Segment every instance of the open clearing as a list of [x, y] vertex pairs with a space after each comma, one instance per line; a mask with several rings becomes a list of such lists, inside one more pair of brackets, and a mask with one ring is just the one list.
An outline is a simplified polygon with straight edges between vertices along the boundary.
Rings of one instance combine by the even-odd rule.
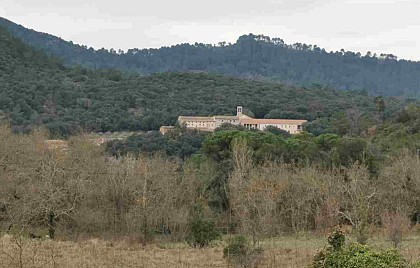
[[[69, 241], [39, 241], [26, 239], [22, 240], [23, 256], [22, 260], [25, 267], [146, 267], [230, 267], [223, 258], [223, 248], [226, 242], [220, 242], [210, 248], [194, 249], [183, 243], [156, 242], [144, 247], [137, 241], [127, 239], [115, 241], [94, 239], [82, 240], [77, 242]], [[310, 236], [300, 237], [284, 237], [266, 240], [260, 244], [265, 249], [264, 257], [260, 267], [306, 267], [311, 263], [311, 259], [318, 249], [325, 245], [325, 238]], [[15, 242], [9, 237], [2, 237], [0, 245], [0, 267], [20, 267], [19, 260], [19, 251]], [[407, 259], [414, 261], [420, 261], [420, 236], [411, 235], [401, 246], [400, 250]], [[369, 244], [379, 248], [385, 248], [392, 247], [390, 243], [379, 237], [370, 238]]]

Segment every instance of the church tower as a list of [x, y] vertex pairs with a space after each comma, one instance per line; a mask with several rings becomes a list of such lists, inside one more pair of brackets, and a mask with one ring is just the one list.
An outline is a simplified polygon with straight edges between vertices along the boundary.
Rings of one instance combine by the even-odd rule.
[[242, 116], [243, 112], [242, 114], [243, 107], [241, 106], [237, 106], [237, 115], [238, 117]]

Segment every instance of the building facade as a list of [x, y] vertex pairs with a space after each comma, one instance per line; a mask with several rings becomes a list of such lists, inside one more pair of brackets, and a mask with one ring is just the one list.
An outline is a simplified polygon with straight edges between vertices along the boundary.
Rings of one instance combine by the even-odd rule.
[[[214, 116], [208, 117], [186, 116], [178, 116], [178, 123], [185, 126], [189, 129], [196, 129], [202, 131], [213, 131], [217, 128], [226, 123], [234, 125], [239, 125], [243, 126], [248, 129], [252, 129], [265, 130], [268, 126], [272, 126], [286, 131], [292, 134], [297, 134], [303, 131], [303, 125], [308, 121], [304, 120], [274, 119], [255, 119], [248, 116], [243, 113], [243, 107], [238, 105], [236, 116]], [[168, 127], [163, 126], [160, 130], [168, 130]], [[167, 131], [164, 133], [161, 131], [164, 135]]]
[[237, 116], [220, 115], [208, 117], [190, 116], [178, 116], [178, 123], [181, 125], [185, 125], [187, 128], [200, 130], [203, 131], [213, 131], [219, 127], [223, 124], [228, 123], [234, 125], [240, 125], [240, 119], [249, 119], [251, 118], [242, 113], [242, 107], [238, 105], [237, 110]]
[[303, 131], [303, 125], [308, 121], [304, 120], [299, 120], [279, 119], [245, 119], [241, 120], [241, 125], [248, 129], [257, 129], [263, 131], [268, 127], [270, 126], [278, 128], [288, 132], [291, 134], [297, 134]]
[[164, 135], [169, 132], [173, 130], [174, 128], [174, 126], [161, 126], [160, 128], [160, 132], [163, 136]]
[[178, 122], [180, 125], [184, 125], [188, 128], [191, 129], [195, 129], [205, 131], [213, 131], [216, 127], [216, 121], [215, 123], [214, 117], [206, 117], [186, 116], [179, 116], [178, 118]]

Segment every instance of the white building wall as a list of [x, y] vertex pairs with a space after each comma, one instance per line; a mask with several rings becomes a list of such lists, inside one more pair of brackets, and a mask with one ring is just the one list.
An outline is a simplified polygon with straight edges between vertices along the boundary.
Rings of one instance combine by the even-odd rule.
[[204, 129], [213, 130], [217, 127], [215, 127], [215, 122], [207, 121], [193, 121], [185, 120], [187, 121], [183, 122], [186, 126], [187, 128], [192, 129]]

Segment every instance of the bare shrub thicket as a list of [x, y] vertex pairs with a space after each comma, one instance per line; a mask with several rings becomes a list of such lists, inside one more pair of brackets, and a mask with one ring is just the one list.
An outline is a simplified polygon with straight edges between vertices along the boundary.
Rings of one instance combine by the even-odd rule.
[[0, 197], [3, 209], [2, 210], [3, 228], [11, 229], [15, 225], [19, 225], [15, 228], [20, 230], [22, 227], [34, 224], [35, 219], [38, 215], [34, 212], [26, 205], [32, 205], [29, 197], [34, 190], [31, 186], [31, 181], [36, 177], [42, 158], [39, 153], [43, 140], [43, 133], [39, 132], [34, 133], [30, 136], [24, 135], [16, 135], [11, 132], [9, 128], [1, 125], [0, 130], [0, 183], [2, 187], [0, 187]]
[[112, 220], [112, 228], [114, 232], [120, 232], [141, 233], [145, 242], [154, 230], [160, 230], [164, 233], [172, 229], [182, 229], [181, 225], [186, 225], [181, 216], [187, 217], [188, 209], [192, 204], [183, 200], [182, 201], [183, 191], [188, 188], [178, 170], [179, 166], [178, 163], [168, 160], [160, 156], [146, 158], [144, 157], [137, 158], [131, 157], [122, 158], [118, 162], [110, 163], [103, 189], [104, 204], [108, 204], [108, 218]]
[[46, 255], [45, 249], [41, 249], [41, 243], [47, 243], [40, 240], [31, 239], [24, 237], [21, 234], [17, 233], [12, 236], [6, 236], [0, 239], [0, 267], [17, 267], [21, 268], [28, 267], [44, 267], [48, 266], [53, 267], [57, 267], [56, 259], [57, 259], [56, 252], [53, 243], [48, 243], [48, 252]]
[[[360, 242], [365, 242], [370, 224], [383, 224], [396, 240], [401, 239], [405, 224], [397, 224], [390, 221], [398, 213], [405, 219], [420, 220], [420, 160], [414, 153], [405, 152], [385, 162], [377, 177], [371, 177], [364, 164], [355, 164], [349, 168], [325, 168], [303, 164], [297, 165], [267, 160], [262, 163], [255, 163], [255, 157], [249, 145], [244, 140], [236, 140], [233, 145], [232, 157], [233, 169], [229, 174], [227, 184], [222, 186], [228, 198], [229, 211], [210, 209], [210, 203], [221, 194], [214, 190], [214, 179], [217, 175], [215, 165], [204, 157], [200, 161], [188, 160], [183, 162], [160, 155], [148, 156], [129, 156], [114, 158], [107, 157], [102, 147], [94, 145], [87, 136], [76, 137], [69, 140], [67, 150], [45, 148], [44, 141], [48, 138], [44, 132], [36, 131], [29, 135], [13, 134], [8, 126], [0, 126], [0, 226], [2, 231], [12, 233], [14, 228], [20, 230], [24, 228], [23, 236], [33, 232], [51, 236], [91, 235], [108, 237], [117, 236], [137, 236], [144, 244], [157, 234], [169, 235], [176, 240], [184, 239], [188, 233], [189, 224], [194, 206], [198, 204], [202, 205], [205, 218], [210, 218], [224, 230], [232, 230], [250, 238], [255, 247], [261, 238], [287, 233], [296, 233], [301, 231], [326, 230], [338, 224], [352, 225]], [[394, 230], [396, 226], [403, 231]]]
[[414, 153], [408, 151], [404, 151], [390, 160], [382, 169], [377, 182], [380, 183], [380, 203], [378, 206], [382, 213], [384, 210], [405, 213], [406, 216], [411, 218], [416, 222], [420, 222], [420, 158]]
[[328, 211], [330, 217], [325, 221], [318, 219], [322, 209], [329, 205], [330, 200], [335, 200], [330, 188], [333, 183], [334, 175], [312, 167], [300, 167], [282, 163], [268, 162], [260, 166], [253, 165], [251, 152], [244, 141], [236, 141], [233, 151], [234, 169], [229, 179], [229, 187], [232, 212], [238, 224], [240, 232], [253, 238], [254, 243], [260, 238], [284, 233], [297, 232], [304, 230], [313, 230], [318, 224], [333, 225], [336, 221], [337, 211]]
[[251, 236], [253, 241], [254, 246], [262, 235], [267, 232], [267, 229], [273, 226], [273, 212], [275, 209], [275, 203], [272, 191], [272, 186], [267, 178], [263, 181], [256, 179], [251, 174], [253, 167], [252, 153], [245, 141], [237, 140], [234, 145], [233, 154], [234, 169], [229, 179], [229, 197], [232, 212], [238, 224], [239, 230], [243, 233]]
[[394, 156], [381, 170], [378, 180], [378, 194], [379, 196], [377, 201], [376, 208], [386, 235], [396, 248], [399, 246], [412, 225], [420, 222], [420, 159], [415, 153], [408, 151], [403, 151], [398, 155]]
[[45, 148], [43, 141], [47, 139], [44, 133], [38, 132], [28, 135], [13, 135], [8, 127], [2, 127], [0, 131], [0, 157], [1, 161], [0, 186], [1, 221], [3, 231], [24, 227], [26, 235], [30, 232], [42, 232], [54, 238], [58, 229], [64, 235], [88, 234], [109, 236], [127, 234], [140, 236], [144, 242], [157, 232], [165, 233], [178, 232], [186, 234], [188, 214], [199, 195], [198, 189], [200, 185], [189, 167], [185, 167], [185, 176], [177, 162], [158, 155], [149, 157], [138, 157], [106, 158], [102, 148], [94, 145], [85, 137], [74, 138], [68, 141], [69, 145], [67, 150]]
[[397, 212], [383, 212], [381, 215], [382, 224], [384, 228], [385, 233], [388, 238], [396, 249], [403, 241], [405, 234], [406, 236], [410, 228], [410, 220], [405, 213]]
[[369, 172], [365, 166], [356, 163], [350, 167], [340, 179], [336, 185], [336, 193], [339, 193], [341, 207], [339, 213], [349, 223], [353, 226], [356, 233], [357, 241], [362, 244], [365, 244], [368, 238], [368, 228], [371, 221], [371, 216], [374, 209], [373, 206], [375, 198], [377, 198], [377, 193], [376, 184], [370, 179]]
[[413, 154], [407, 152], [389, 161], [377, 178], [371, 177], [367, 167], [362, 164], [356, 163], [349, 168], [343, 168], [327, 170], [314, 166], [300, 166], [268, 161], [262, 165], [255, 165], [252, 159], [252, 152], [244, 141], [236, 141], [233, 151], [234, 168], [229, 178], [229, 191], [232, 211], [241, 233], [253, 237], [256, 242], [259, 237], [275, 235], [282, 233], [293, 233], [305, 230], [312, 230], [325, 231], [338, 224], [351, 225], [359, 243], [365, 243], [369, 237], [369, 227], [373, 224], [379, 225], [386, 212], [392, 211], [397, 212], [403, 217], [412, 219], [419, 215], [420, 201], [420, 170], [419, 159]]
[[287, 187], [280, 196], [278, 208], [278, 217], [284, 232], [289, 232], [296, 233], [302, 231], [306, 231], [313, 230], [316, 226], [319, 214], [322, 208], [327, 204], [328, 200], [335, 193], [331, 191], [331, 185], [335, 179], [333, 174], [323, 170], [308, 166], [302, 167], [291, 167], [283, 164], [283, 165], [279, 167], [287, 170], [286, 177], [287, 175], [288, 185]]
[[129, 156], [118, 159], [109, 159], [102, 171], [102, 175], [90, 184], [84, 201], [75, 219], [78, 226], [90, 226], [87, 233], [99, 230], [110, 235], [138, 235], [144, 244], [151, 239], [155, 233], [167, 234], [172, 233], [176, 235], [185, 236], [187, 227], [187, 221], [190, 210], [197, 198], [198, 193], [197, 184], [191, 181], [190, 177], [181, 175], [179, 163], [158, 155], [151, 157], [135, 157]]

